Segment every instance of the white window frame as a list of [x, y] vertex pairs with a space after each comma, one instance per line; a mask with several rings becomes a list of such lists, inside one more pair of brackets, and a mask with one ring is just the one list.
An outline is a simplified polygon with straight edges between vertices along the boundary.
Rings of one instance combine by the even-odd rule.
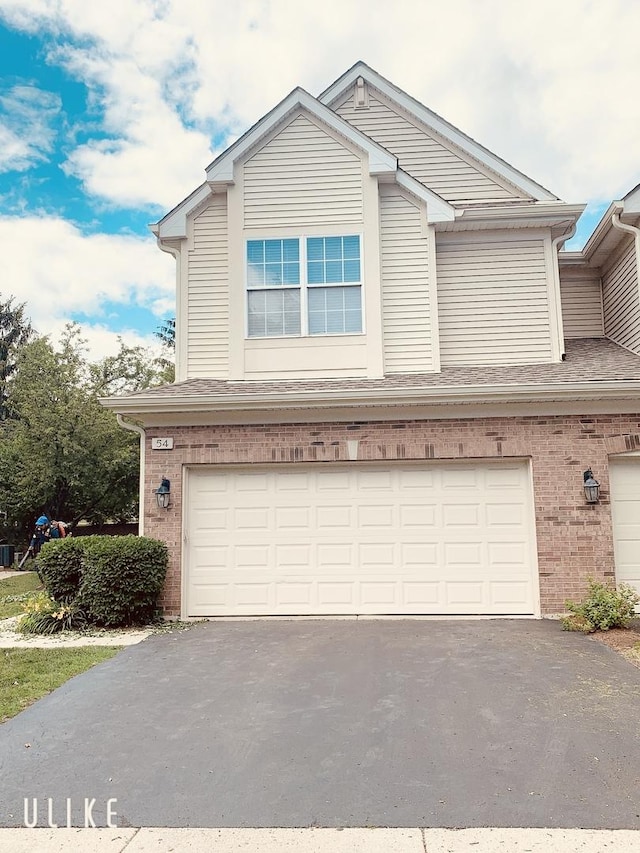
[[[245, 339], [252, 341], [260, 340], [320, 339], [331, 337], [361, 336], [365, 334], [365, 310], [363, 234], [361, 231], [345, 230], [338, 233], [327, 233], [277, 234], [246, 236], [244, 242], [244, 291]], [[309, 284], [307, 280], [308, 275], [307, 260], [307, 238], [318, 238], [346, 237], [355, 236], [359, 237], [360, 269], [360, 282], [342, 282]], [[248, 288], [249, 269], [247, 245], [251, 241], [284, 240], [297, 238], [299, 247], [300, 281], [299, 285], [283, 285], [266, 288]], [[361, 332], [333, 332], [309, 334], [308, 299], [308, 289], [329, 287], [360, 287]], [[286, 289], [296, 289], [300, 291], [300, 333], [296, 335], [271, 335], [249, 336], [249, 293], [257, 291], [280, 291]]]

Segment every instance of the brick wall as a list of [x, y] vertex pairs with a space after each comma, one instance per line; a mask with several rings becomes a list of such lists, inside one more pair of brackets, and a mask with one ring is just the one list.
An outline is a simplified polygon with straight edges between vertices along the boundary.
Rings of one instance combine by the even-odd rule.
[[[358, 461], [491, 459], [515, 457], [532, 459], [542, 613], [562, 612], [566, 597], [578, 597], [584, 592], [587, 575], [600, 579], [615, 577], [609, 492], [608, 455], [640, 449], [640, 415], [613, 415], [609, 416], [559, 416], [367, 423], [169, 427], [147, 429], [147, 446], [145, 534], [165, 540], [170, 550], [170, 567], [162, 603], [167, 616], [180, 615], [181, 567], [182, 472], [185, 465], [274, 464], [315, 464], [348, 460], [347, 440], [359, 439]], [[590, 466], [601, 485], [601, 502], [596, 505], [586, 505], [582, 484], [582, 472]], [[150, 496], [163, 475], [171, 479], [171, 509], [159, 510]], [[150, 439], [158, 435], [173, 435], [173, 451], [151, 451]]]

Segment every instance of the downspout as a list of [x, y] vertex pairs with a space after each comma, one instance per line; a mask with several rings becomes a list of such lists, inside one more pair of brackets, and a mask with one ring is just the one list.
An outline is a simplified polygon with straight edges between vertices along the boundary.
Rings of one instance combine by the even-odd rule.
[[120, 413], [116, 413], [117, 421], [120, 426], [125, 429], [139, 434], [140, 438], [140, 453], [139, 476], [139, 512], [138, 535], [143, 537], [144, 533], [144, 514], [145, 506], [144, 495], [145, 473], [145, 453], [146, 437], [145, 430], [141, 427], [135, 424], [125, 421]]
[[574, 223], [568, 231], [564, 234], [552, 239], [554, 282], [554, 288], [556, 304], [556, 321], [557, 331], [561, 360], [564, 361], [566, 354], [562, 313], [561, 292], [559, 270], [559, 252], [565, 242], [573, 237], [576, 232], [576, 223]]
[[620, 212], [617, 212], [612, 215], [612, 224], [614, 228], [632, 234], [635, 239], [636, 263], [637, 271], [640, 260], [640, 228], [624, 223], [620, 222], [620, 213], [624, 209], [620, 208]]

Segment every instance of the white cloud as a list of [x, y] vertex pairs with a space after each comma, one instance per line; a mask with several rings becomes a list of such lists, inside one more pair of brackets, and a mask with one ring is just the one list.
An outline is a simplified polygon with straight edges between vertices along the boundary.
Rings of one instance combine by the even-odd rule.
[[640, 99], [633, 96], [640, 74], [640, 61], [636, 43], [640, 22], [640, 7], [622, 0], [597, 4], [587, 0], [541, 0], [528, 6], [504, 0], [461, 0], [447, 6], [433, 0], [399, 0], [393, 5], [360, 1], [326, 0], [322, 4], [287, 0], [247, 0], [240, 4], [221, 0], [205, 3], [200, 0], [112, 0], [107, 4], [89, 4], [82, 0], [0, 0], [0, 10], [11, 23], [33, 31], [43, 27], [55, 32], [63, 48], [55, 57], [85, 81], [103, 107], [109, 139], [90, 142], [71, 153], [67, 168], [84, 180], [87, 191], [124, 205], [154, 203], [170, 207], [201, 181], [209, 156], [209, 137], [216, 131], [235, 134], [249, 126], [299, 83], [315, 94], [360, 57], [500, 155], [558, 193], [576, 201], [618, 194], [640, 177], [634, 142], [640, 134]]
[[59, 96], [51, 92], [44, 91], [34, 86], [16, 85], [0, 92], [0, 172], [25, 171], [38, 162], [45, 160], [54, 147], [55, 131], [52, 125], [60, 111], [61, 103]]
[[640, 99], [633, 96], [640, 78], [637, 34], [640, 29], [640, 6], [624, 0], [596, 3], [591, 0], [542, 0], [526, 5], [506, 0], [463, 0], [447, 5], [435, 0], [396, 0], [395, 5], [358, 0], [324, 0], [323, 4], [288, 0], [208, 0], [112, 0], [107, 4], [73, 0], [0, 0], [0, 13], [11, 24], [33, 32], [52, 32], [59, 47], [50, 56], [87, 84], [95, 103], [102, 107], [108, 139], [90, 140], [71, 153], [66, 168], [82, 179], [88, 192], [125, 206], [155, 203], [166, 208], [174, 204], [202, 180], [213, 136], [228, 137], [246, 129], [298, 84], [315, 94], [360, 58], [527, 174], [573, 202], [617, 196], [640, 178], [635, 140], [640, 136]]
[[158, 324], [172, 306], [175, 286], [175, 263], [171, 257], [159, 251], [152, 237], [145, 238], [102, 234], [85, 235], [72, 224], [60, 218], [30, 216], [26, 217], [0, 217], [0, 245], [12, 247], [0, 255], [0, 278], [3, 298], [13, 294], [17, 301], [26, 303], [26, 311], [38, 333], [58, 335], [70, 315], [82, 313], [94, 319], [83, 325], [83, 331], [90, 341], [92, 358], [117, 350], [117, 334], [132, 345], [146, 343], [150, 339], [129, 328], [116, 333], [107, 328], [105, 313], [113, 302], [122, 306], [144, 307], [158, 315]]

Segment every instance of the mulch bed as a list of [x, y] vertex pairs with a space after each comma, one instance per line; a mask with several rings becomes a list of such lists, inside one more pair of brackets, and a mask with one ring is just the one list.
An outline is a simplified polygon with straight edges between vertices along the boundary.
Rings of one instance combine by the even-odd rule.
[[640, 626], [637, 626], [637, 620], [634, 620], [633, 627], [622, 629], [611, 629], [607, 631], [599, 631], [590, 635], [590, 637], [608, 646], [622, 655], [633, 664], [640, 667]]

